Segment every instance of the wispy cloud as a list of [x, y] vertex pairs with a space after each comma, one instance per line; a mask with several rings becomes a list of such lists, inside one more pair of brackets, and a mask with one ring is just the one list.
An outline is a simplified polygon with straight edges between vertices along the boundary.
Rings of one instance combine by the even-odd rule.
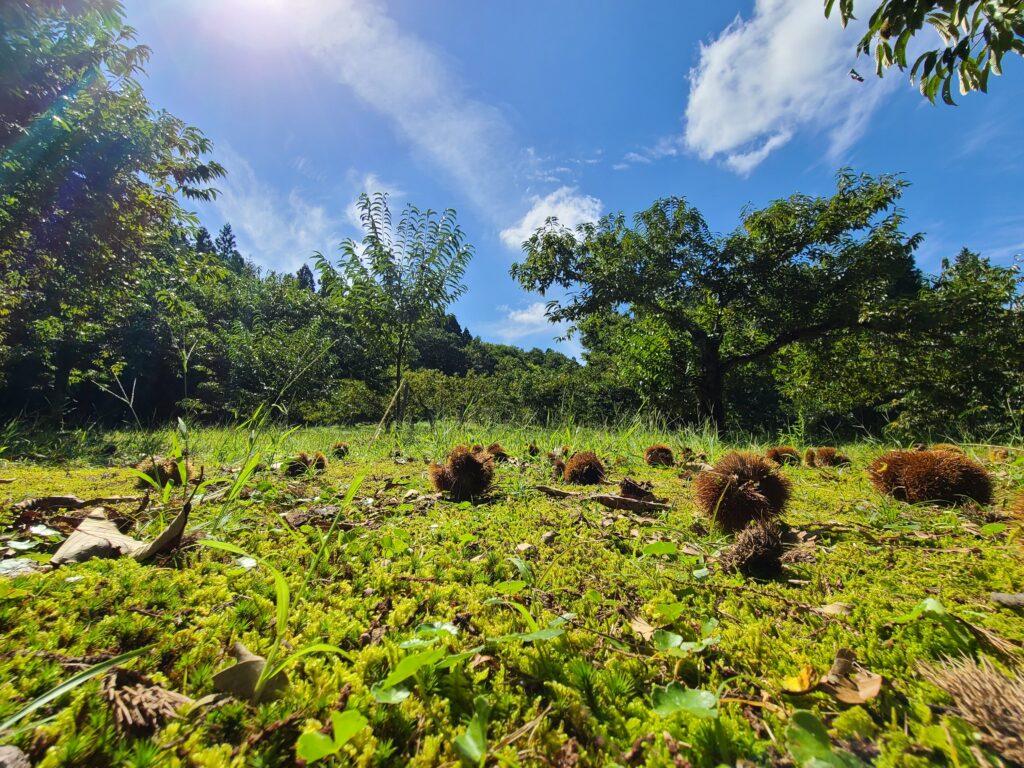
[[[685, 117], [684, 146], [705, 160], [721, 159], [734, 171], [744, 176], [801, 132], [828, 132], [830, 161], [840, 159], [864, 132], [867, 122], [886, 94], [903, 79], [896, 76], [859, 83], [850, 76], [859, 29], [843, 29], [836, 19], [825, 20], [820, 2], [805, 0], [757, 0], [750, 19], [738, 17], [711, 42], [701, 46], [699, 64], [690, 72], [690, 91]], [[866, 59], [859, 64], [871, 68]]]
[[869, 76], [862, 84], [850, 76], [855, 66], [872, 68], [868, 59], [857, 60], [854, 52], [862, 30], [855, 24], [845, 31], [836, 18], [826, 20], [820, 3], [803, 0], [756, 0], [753, 14], [748, 19], [738, 15], [712, 42], [700, 45], [700, 58], [689, 76], [690, 84], [683, 134], [665, 136], [652, 145], [628, 154], [612, 168], [623, 171], [638, 164], [693, 153], [702, 160], [719, 160], [742, 177], [749, 174], [776, 151], [802, 133], [828, 133], [828, 162], [839, 162], [860, 137], [884, 97], [902, 81], [897, 75], [882, 80]]
[[285, 271], [294, 271], [309, 260], [316, 251], [331, 252], [341, 238], [345, 224], [326, 206], [309, 202], [296, 188], [285, 195], [261, 182], [251, 164], [225, 144], [218, 146], [218, 156], [230, 174], [218, 185], [221, 193], [214, 204], [222, 219], [231, 223], [239, 241], [240, 250], [262, 266]]
[[582, 348], [576, 336], [571, 339], [564, 338], [570, 326], [566, 322], [552, 323], [546, 316], [546, 304], [542, 302], [534, 302], [519, 308], [504, 306], [498, 308], [501, 315], [500, 319], [483, 327], [485, 335], [502, 343], [526, 346], [531, 345], [543, 348], [554, 348], [577, 359], [582, 356]]
[[480, 208], [513, 199], [509, 168], [521, 159], [505, 117], [499, 109], [468, 95], [462, 82], [449, 69], [443, 57], [423, 40], [402, 30], [379, 1], [372, 0], [298, 0], [287, 7], [297, 40], [333, 79], [349, 88], [360, 100], [387, 118], [413, 150], [445, 172]]
[[602, 202], [594, 197], [582, 194], [575, 187], [561, 187], [553, 192], [543, 197], [535, 197], [531, 208], [516, 224], [503, 230], [500, 235], [503, 242], [510, 248], [519, 249], [528, 238], [551, 217], [556, 217], [561, 224], [571, 229], [582, 223], [594, 221], [600, 217], [602, 209]]

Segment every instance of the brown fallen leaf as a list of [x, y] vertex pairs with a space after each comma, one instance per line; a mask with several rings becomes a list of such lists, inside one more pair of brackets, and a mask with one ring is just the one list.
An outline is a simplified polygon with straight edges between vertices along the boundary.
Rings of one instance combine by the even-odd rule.
[[646, 641], [651, 641], [656, 628], [641, 617], [635, 616], [629, 620], [630, 627]]
[[833, 616], [848, 616], [852, 611], [851, 605], [844, 603], [838, 602], [822, 606], [816, 609], [817, 612], [824, 615]]
[[993, 592], [990, 596], [991, 601], [1001, 606], [1014, 609], [1024, 608], [1024, 593], [1007, 593]]
[[0, 768], [32, 768], [32, 765], [27, 755], [17, 747], [6, 745], [0, 747]]
[[107, 516], [106, 509], [100, 506], [90, 510], [74, 531], [61, 545], [51, 558], [50, 563], [54, 568], [67, 563], [82, 562], [95, 558], [115, 558], [128, 555], [142, 563], [177, 546], [187, 524], [190, 508], [187, 503], [163, 532], [153, 542], [143, 542], [121, 533], [116, 526]]
[[619, 496], [644, 501], [655, 501], [657, 500], [653, 491], [653, 484], [649, 481], [638, 481], [629, 477], [625, 477], [619, 484], [620, 489]]
[[829, 693], [842, 703], [854, 705], [863, 704], [879, 695], [884, 678], [864, 668], [857, 664], [855, 654], [850, 649], [839, 649], [829, 672], [820, 679], [819, 688]]
[[288, 686], [288, 679], [284, 672], [279, 672], [265, 682], [257, 700], [256, 695], [256, 686], [267, 662], [263, 657], [253, 654], [240, 642], [236, 642], [232, 649], [232, 654], [236, 660], [235, 664], [217, 673], [213, 678], [214, 687], [219, 691], [241, 699], [258, 703], [274, 700], [284, 693]]

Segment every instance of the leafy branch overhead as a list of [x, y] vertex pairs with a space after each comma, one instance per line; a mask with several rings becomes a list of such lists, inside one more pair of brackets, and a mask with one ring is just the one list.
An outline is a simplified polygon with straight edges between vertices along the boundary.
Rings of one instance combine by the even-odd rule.
[[[921, 93], [934, 103], [939, 94], [946, 104], [954, 104], [952, 89], [954, 79], [958, 80], [959, 94], [965, 95], [973, 91], [987, 92], [990, 76], [1003, 74], [1003, 57], [1011, 52], [1024, 56], [1024, 3], [1018, 0], [885, 0], [870, 16], [867, 29], [857, 46], [858, 54], [874, 55], [878, 76], [894, 65], [905, 71], [909, 65], [908, 50], [914, 37], [928, 25], [938, 33], [944, 45], [920, 53], [911, 67], [911, 80], [918, 82]], [[856, 18], [854, 0], [825, 0], [825, 15], [830, 16], [837, 7], [844, 26]]]

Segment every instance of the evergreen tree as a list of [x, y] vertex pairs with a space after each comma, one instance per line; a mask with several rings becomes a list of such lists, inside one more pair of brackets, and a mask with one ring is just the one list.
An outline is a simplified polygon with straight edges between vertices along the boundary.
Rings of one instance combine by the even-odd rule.
[[303, 264], [298, 271], [296, 275], [300, 287], [314, 293], [316, 292], [316, 285], [314, 276], [312, 271], [308, 265]]
[[230, 224], [226, 223], [220, 230], [215, 242], [216, 253], [221, 260], [237, 273], [241, 274], [246, 271], [246, 263], [244, 258], [238, 250], [237, 245], [237, 241]]
[[199, 227], [195, 235], [195, 241], [194, 246], [197, 253], [204, 254], [212, 254], [216, 252], [216, 248], [209, 232], [205, 227]]

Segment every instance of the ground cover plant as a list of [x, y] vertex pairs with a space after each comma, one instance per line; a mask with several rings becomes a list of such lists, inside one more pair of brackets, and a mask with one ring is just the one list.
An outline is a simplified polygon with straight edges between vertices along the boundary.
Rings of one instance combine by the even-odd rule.
[[[778, 521], [734, 535], [720, 532], [697, 502], [696, 473], [685, 466], [649, 466], [644, 448], [663, 443], [680, 456], [705, 454], [712, 466], [739, 449], [750, 463], [774, 443], [724, 442], [709, 433], [663, 431], [644, 427], [534, 429], [440, 423], [386, 433], [374, 444], [372, 429], [211, 429], [104, 433], [105, 450], [49, 457], [47, 446], [75, 442], [70, 434], [0, 462], [3, 566], [0, 593], [0, 741], [23, 749], [36, 765], [388, 765], [695, 765], [998, 765], [1018, 758], [1019, 702], [972, 708], [977, 690], [1019, 691], [1024, 580], [1019, 525], [1009, 511], [1024, 485], [1024, 455], [1017, 446], [961, 445], [993, 478], [993, 504], [906, 504], [874, 489], [867, 467], [893, 447], [868, 441], [838, 446], [852, 464], [825, 468], [769, 464], [791, 487], [788, 502]], [[130, 557], [97, 559], [40, 570], [95, 505], [137, 540], [155, 541], [187, 504], [191, 516], [182, 540], [144, 563]], [[483, 496], [457, 501], [433, 489], [430, 464], [497, 441], [507, 453]], [[604, 486], [551, 485], [549, 452], [563, 446], [602, 457]], [[194, 466], [191, 482], [165, 489], [139, 488], [133, 465], [151, 455], [174, 458], [183, 452]], [[346, 459], [291, 478], [289, 459], [326, 453], [341, 440], [351, 446]], [[617, 485], [644, 488], [665, 504], [638, 512], [615, 502]], [[808, 443], [791, 434], [785, 441], [803, 450]]]

